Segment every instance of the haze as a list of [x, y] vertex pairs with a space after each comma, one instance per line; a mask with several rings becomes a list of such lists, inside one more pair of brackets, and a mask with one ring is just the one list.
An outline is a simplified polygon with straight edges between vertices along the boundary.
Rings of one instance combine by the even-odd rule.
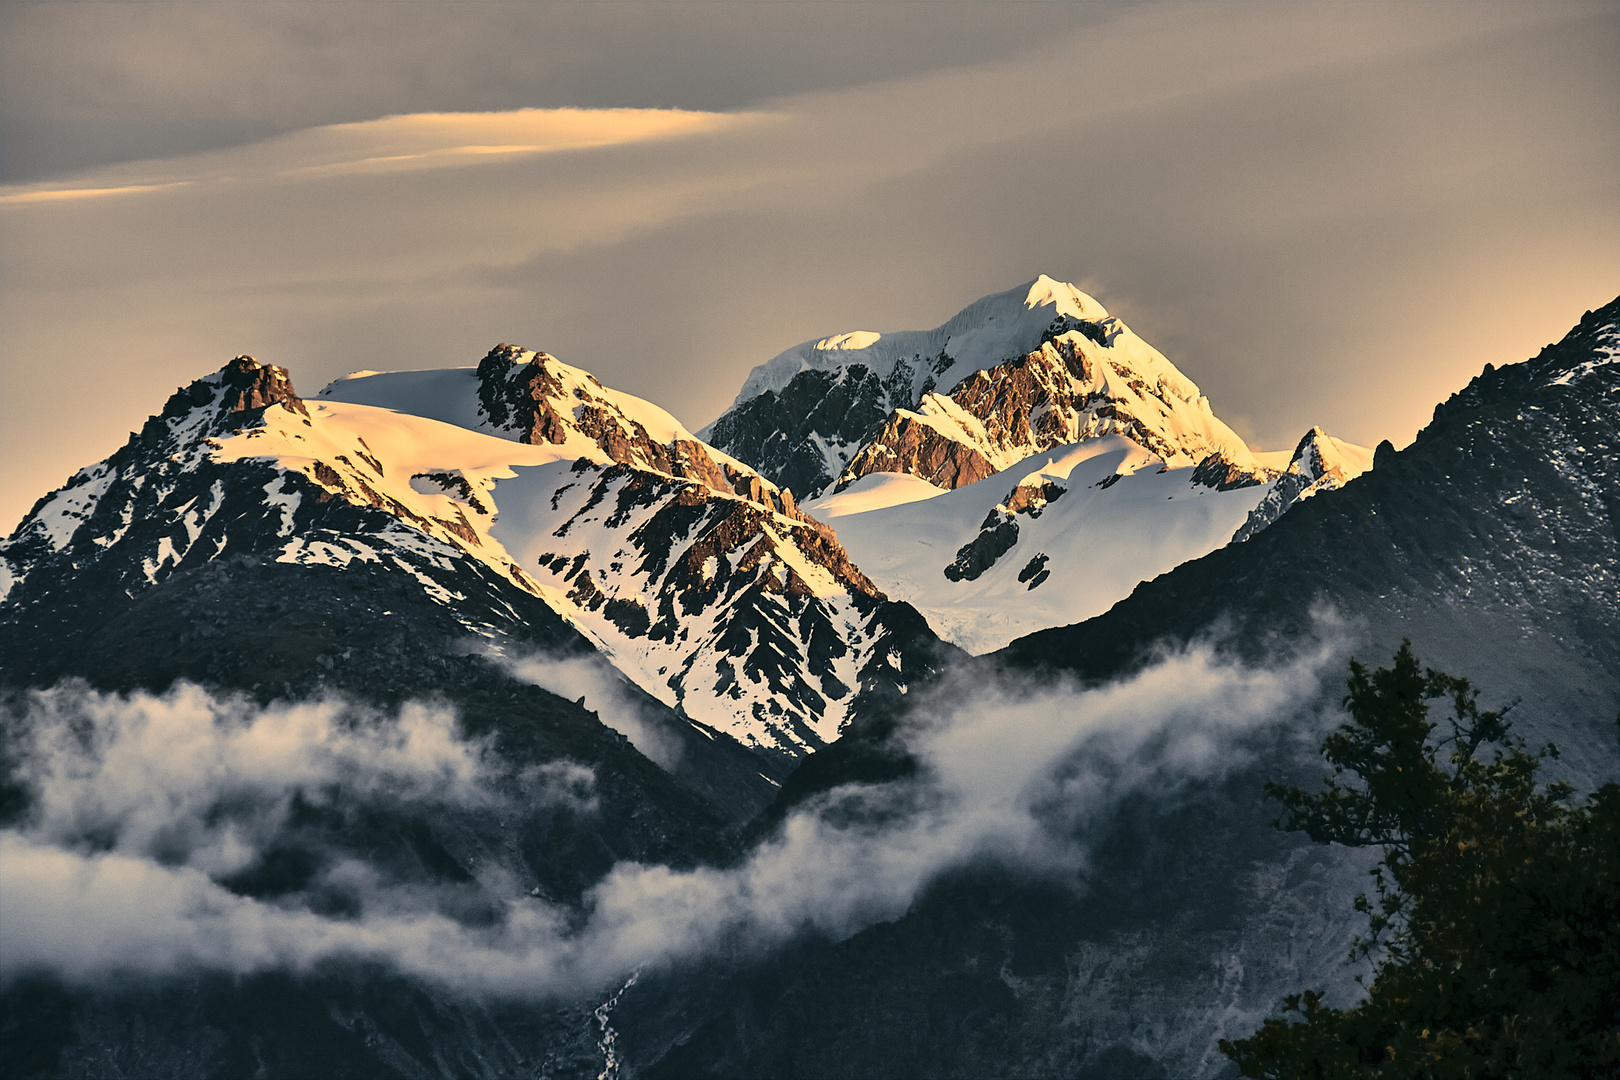
[[931, 328], [977, 297], [1047, 273], [1090, 291], [1204, 388], [1216, 412], [1261, 450], [1288, 446], [1312, 423], [1355, 443], [1408, 442], [1438, 402], [1487, 364], [1523, 361], [1620, 288], [1620, 4], [1230, 4], [151, 4], [0, 3], [0, 526], [8, 530], [39, 496], [114, 449], [176, 388], [243, 352], [288, 367], [303, 394], [350, 370], [470, 365], [501, 340], [549, 351], [700, 426], [727, 407], [750, 368], [801, 341], [843, 331]]

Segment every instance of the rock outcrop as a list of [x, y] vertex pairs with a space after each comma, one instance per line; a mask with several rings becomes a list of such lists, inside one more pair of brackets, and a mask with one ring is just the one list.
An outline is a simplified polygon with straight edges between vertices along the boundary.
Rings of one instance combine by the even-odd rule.
[[947, 490], [983, 479], [1031, 455], [1059, 446], [1111, 434], [1123, 435], [1173, 464], [1220, 457], [1233, 473], [1224, 483], [1261, 482], [1268, 478], [1239, 439], [1215, 419], [1197, 389], [1161, 359], [1161, 372], [1126, 354], [1110, 356], [1101, 331], [1070, 328], [1053, 334], [1036, 351], [970, 374], [947, 394], [926, 393], [915, 410], [897, 409], [851, 460], [834, 489], [842, 490], [861, 476], [878, 471], [916, 475]]

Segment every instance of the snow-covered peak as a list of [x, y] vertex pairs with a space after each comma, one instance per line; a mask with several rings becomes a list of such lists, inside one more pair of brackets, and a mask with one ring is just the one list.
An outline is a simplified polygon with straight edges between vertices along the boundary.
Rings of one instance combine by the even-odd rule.
[[753, 370], [733, 407], [698, 434], [807, 498], [819, 498], [869, 472], [906, 472], [947, 490], [1007, 467], [1031, 452], [1110, 433], [1124, 434], [1173, 465], [1194, 464], [1215, 453], [1244, 474], [1262, 469], [1242, 440], [1217, 418], [1196, 384], [1098, 302], [1073, 285], [1043, 275], [1016, 288], [981, 298], [934, 330], [836, 335], [801, 344]]
[[1022, 356], [970, 373], [947, 394], [927, 392], [915, 408], [896, 408], [881, 429], [869, 435], [838, 478], [834, 490], [842, 490], [868, 472], [907, 472], [942, 488], [956, 488], [1007, 468], [1031, 454], [1109, 434], [1121, 434], [1175, 466], [1196, 465], [1212, 455], [1242, 474], [1258, 473], [1260, 466], [1242, 440], [1214, 415], [1206, 397], [1166, 359], [1137, 337], [1122, 332], [1100, 341], [1092, 323], [1071, 324], [1066, 314], [1055, 321], [1037, 348]]
[[1313, 426], [1298, 443], [1285, 472], [1298, 475], [1310, 483], [1330, 476], [1340, 486], [1372, 467], [1373, 450], [1346, 442], [1327, 435], [1320, 426]]
[[182, 472], [192, 469], [226, 435], [263, 424], [265, 415], [277, 409], [285, 422], [308, 428], [309, 414], [293, 388], [286, 370], [244, 355], [233, 358], [219, 370], [174, 391], [160, 412], [149, 419], [113, 457], [81, 469], [61, 488], [42, 497], [6, 542], [10, 554], [0, 562], [0, 603], [38, 559], [62, 550], [93, 514], [121, 468], [144, 457], [163, 460], [168, 468]]
[[1041, 274], [1029, 287], [1023, 303], [1026, 309], [1051, 307], [1056, 315], [1089, 321], [1100, 321], [1109, 318], [1109, 314], [1102, 304], [1073, 285]]
[[972, 372], [1036, 350], [1055, 323], [1110, 324], [1096, 334], [1127, 332], [1122, 324], [1110, 317], [1103, 305], [1074, 286], [1043, 275], [1021, 286], [981, 298], [933, 330], [882, 333], [859, 331], [834, 334], [800, 344], [752, 370], [733, 407], [769, 391], [782, 391], [799, 372], [810, 370], [828, 371], [860, 364], [872, 372], [909, 401], [893, 401], [897, 405], [914, 405], [923, 394], [936, 388], [947, 390]]

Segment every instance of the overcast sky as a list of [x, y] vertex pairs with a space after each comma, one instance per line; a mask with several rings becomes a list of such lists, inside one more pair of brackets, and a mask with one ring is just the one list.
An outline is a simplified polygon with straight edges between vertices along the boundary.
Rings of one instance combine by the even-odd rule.
[[112, 452], [174, 389], [242, 352], [287, 367], [306, 396], [347, 370], [469, 365], [502, 340], [549, 351], [700, 426], [728, 405], [750, 368], [798, 342], [838, 331], [931, 328], [976, 298], [1048, 273], [1089, 290], [1204, 388], [1217, 413], [1260, 449], [1290, 447], [1310, 424], [1362, 444], [1409, 441], [1438, 402], [1484, 366], [1522, 361], [1620, 288], [1620, 3], [990, 4], [0, 3], [0, 531], [73, 471]]

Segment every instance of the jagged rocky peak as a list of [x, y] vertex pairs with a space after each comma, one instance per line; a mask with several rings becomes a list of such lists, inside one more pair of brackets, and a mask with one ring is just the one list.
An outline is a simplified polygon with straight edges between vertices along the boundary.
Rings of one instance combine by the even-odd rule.
[[648, 402], [603, 385], [592, 373], [564, 363], [551, 354], [504, 343], [494, 346], [475, 367], [401, 372], [360, 371], [333, 382], [320, 393], [323, 398], [385, 407], [478, 430], [529, 445], [564, 448], [602, 463], [617, 463], [699, 483], [716, 492], [748, 499], [794, 520], [810, 523], [791, 491], [769, 481], [742, 462], [700, 442], [668, 412]]
[[1312, 483], [1325, 478], [1332, 478], [1339, 486], [1367, 469], [1370, 463], [1366, 461], [1364, 448], [1354, 446], [1328, 436], [1320, 426], [1313, 426], [1297, 444], [1286, 471], [1298, 475]]
[[[79, 470], [62, 487], [41, 497], [0, 548], [0, 602], [6, 601], [38, 564], [63, 552], [83, 529], [94, 535], [91, 551], [96, 557], [125, 537], [145, 535], [162, 499], [194, 486], [208, 456], [234, 433], [261, 430], [268, 410], [280, 405], [292, 422], [307, 428], [310, 416], [284, 368], [261, 364], [249, 356], [237, 356], [215, 372], [176, 390], [153, 416], [113, 456]], [[160, 551], [154, 546], [140, 565], [142, 578], [148, 580], [179, 561], [177, 553], [189, 545], [171, 543]], [[74, 565], [89, 565], [87, 558]]]
[[143, 438], [155, 438], [176, 428], [179, 420], [189, 435], [199, 419], [204, 421], [210, 435], [258, 423], [267, 408], [278, 405], [307, 419], [308, 414], [302, 399], [297, 395], [286, 369], [278, 366], [261, 364], [251, 356], [241, 355], [232, 359], [218, 371], [177, 390], [168, 400], [160, 413], [149, 419], [142, 433]]
[[259, 410], [278, 404], [306, 416], [307, 411], [294, 389], [286, 369], [278, 366], [260, 364], [252, 356], [240, 355], [228, 362], [217, 375], [225, 392], [220, 404], [224, 410], [232, 413]]
[[[491, 511], [478, 497], [489, 485], [484, 466], [470, 479], [453, 468], [428, 468], [395, 453], [385, 465], [366, 439], [388, 436], [390, 428], [369, 429], [362, 418], [335, 418], [324, 404], [312, 409], [298, 396], [285, 369], [239, 355], [218, 371], [181, 388], [112, 456], [78, 471], [63, 487], [43, 497], [0, 549], [0, 600], [37, 599], [37, 588], [23, 586], [41, 566], [47, 571], [33, 584], [47, 583], [63, 564], [115, 581], [127, 597], [160, 584], [176, 571], [198, 567], [225, 554], [267, 556], [279, 562], [343, 564], [384, 560], [382, 534], [401, 540], [411, 556], [444, 563], [463, 549], [518, 585], [534, 591], [526, 578], [484, 547]], [[430, 439], [415, 439], [414, 453], [430, 466], [441, 464]]]
[[1375, 454], [1373, 450], [1328, 436], [1320, 426], [1313, 426], [1299, 441], [1285, 470], [1276, 477], [1272, 488], [1233, 535], [1232, 542], [1244, 542], [1272, 524], [1292, 507], [1305, 499], [1324, 492], [1336, 490], [1373, 467]]
[[1111, 434], [1123, 435], [1174, 465], [1193, 464], [1215, 453], [1239, 470], [1254, 475], [1259, 468], [1244, 442], [1215, 417], [1199, 389], [1160, 355], [1119, 327], [1105, 336], [1058, 320], [1039, 348], [1013, 360], [970, 373], [947, 394], [927, 393], [916, 410], [897, 409], [853, 458], [838, 480], [837, 490], [872, 472], [899, 472], [917, 476], [941, 488], [954, 488], [998, 472], [1034, 453]]
[[[1620, 296], [1599, 308], [1585, 312], [1579, 322], [1560, 340], [1543, 348], [1537, 356], [1525, 362], [1495, 367], [1490, 364], [1463, 389], [1435, 407], [1431, 427], [1440, 427], [1448, 417], [1490, 402], [1515, 399], [1542, 387], [1559, 386], [1576, 387], [1595, 377], [1613, 380], [1620, 372]], [[1426, 429], [1417, 438], [1425, 438]]]
[[1240, 438], [1215, 417], [1197, 387], [1093, 298], [1071, 285], [1043, 275], [1022, 287], [982, 298], [933, 331], [843, 334], [798, 345], [751, 372], [734, 406], [705, 431], [710, 441], [779, 481], [788, 476], [808, 498], [839, 489], [872, 472], [904, 472], [947, 490], [980, 480], [1035, 452], [1094, 437], [1121, 433], [1174, 463], [1195, 463], [1216, 452], [1247, 473], [1259, 468]]

